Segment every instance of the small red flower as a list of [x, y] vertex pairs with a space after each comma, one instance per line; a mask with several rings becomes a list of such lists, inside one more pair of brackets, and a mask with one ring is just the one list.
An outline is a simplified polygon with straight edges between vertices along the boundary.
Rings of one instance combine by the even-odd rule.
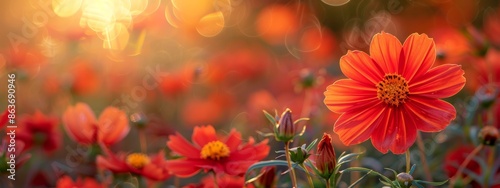
[[63, 115], [62, 120], [66, 131], [71, 138], [76, 141], [83, 144], [91, 144], [101, 142], [107, 145], [115, 144], [126, 136], [130, 129], [126, 113], [114, 107], [106, 107], [97, 120], [96, 117], [88, 105], [83, 103], [78, 103], [74, 106], [71, 106], [67, 108]]
[[180, 177], [189, 177], [194, 175], [201, 170], [207, 171], [212, 170], [216, 173], [226, 173], [232, 175], [240, 175], [244, 174], [249, 166], [258, 161], [263, 159], [268, 155], [270, 148], [267, 144], [267, 139], [259, 143], [255, 144], [255, 140], [251, 137], [248, 139], [248, 143], [242, 143], [242, 138], [240, 133], [233, 129], [224, 139], [217, 136], [214, 128], [210, 125], [204, 126], [195, 127], [193, 133], [192, 138], [193, 144], [189, 143], [185, 138], [178, 133], [170, 136], [167, 145], [172, 151], [182, 156], [183, 158], [167, 161], [167, 167], [172, 173]]
[[75, 180], [74, 182], [71, 177], [67, 176], [63, 176], [57, 181], [56, 188], [104, 188], [105, 186], [99, 183], [94, 179], [90, 178], [77, 178], [76, 182]]
[[28, 149], [35, 145], [38, 145], [42, 147], [44, 151], [48, 152], [52, 152], [59, 148], [61, 144], [61, 136], [58, 128], [58, 121], [56, 117], [48, 116], [44, 115], [41, 111], [37, 111], [32, 115], [25, 115], [20, 118], [16, 135], [16, 139], [22, 140], [25, 144], [26, 149]]
[[102, 169], [106, 169], [111, 171], [115, 173], [131, 173], [139, 175], [154, 181], [162, 181], [168, 179], [170, 176], [168, 171], [166, 167], [166, 162], [163, 151], [159, 151], [157, 154], [149, 156], [141, 153], [129, 153], [131, 154], [120, 153], [116, 154], [116, 155], [104, 146], [102, 146], [107, 157], [101, 156], [97, 156], [96, 161], [98, 167]]
[[334, 125], [334, 130], [339, 136], [342, 142], [346, 145], [358, 144], [370, 139], [374, 147], [382, 153], [386, 153], [390, 150], [396, 154], [404, 153], [415, 141], [418, 130], [425, 132], [437, 132], [443, 130], [456, 116], [456, 110], [451, 104], [440, 99], [453, 96], [463, 88], [465, 84], [464, 72], [459, 65], [447, 64], [431, 68], [436, 58], [436, 51], [434, 41], [425, 34], [420, 35], [415, 33], [409, 36], [403, 44], [393, 35], [382, 32], [374, 36], [370, 45], [370, 55], [360, 51], [350, 51], [340, 59], [340, 67], [342, 71], [348, 78], [339, 80], [327, 87], [324, 102], [331, 111], [342, 114]]

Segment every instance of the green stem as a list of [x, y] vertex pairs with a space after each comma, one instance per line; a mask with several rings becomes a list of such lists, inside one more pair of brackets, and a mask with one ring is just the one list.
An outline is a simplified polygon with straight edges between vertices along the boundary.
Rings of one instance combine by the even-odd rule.
[[457, 180], [459, 180], [461, 177], [462, 172], [468, 164], [472, 159], [475, 155], [476, 156], [483, 147], [482, 143], [481, 145], [477, 146], [466, 158], [462, 163], [457, 171], [457, 172], [453, 178], [454, 180], [450, 182], [449, 188], [453, 188]]
[[295, 172], [291, 164], [290, 149], [289, 150], [290, 141], [287, 141], [285, 144], [285, 153], [288, 165], [290, 171], [290, 175], [292, 180], [292, 186], [293, 188], [297, 188], [297, 184]]
[[139, 139], [141, 151], [142, 153], [146, 153], [147, 149], [147, 144], [146, 137], [144, 131], [146, 130], [140, 129], [139, 130]]
[[330, 186], [330, 179], [325, 179], [326, 183], [326, 188], [330, 188], [331, 184]]
[[409, 172], [410, 170], [410, 164], [411, 166], [410, 161], [410, 151], [409, 149], [405, 152], [406, 156], [406, 172]]
[[[361, 177], [361, 173], [357, 171], [353, 171], [351, 174], [350, 179], [350, 183], [351, 185], [355, 183]], [[355, 145], [353, 149], [353, 152], [356, 153], [362, 153], [364, 149], [359, 145]], [[362, 160], [355, 160], [351, 161], [351, 166], [352, 166], [356, 167], [361, 166], [360, 161]], [[359, 188], [359, 186], [357, 185], [353, 187], [355, 188]]]
[[494, 166], [494, 165], [495, 147], [490, 147], [491, 149], [489, 153], [488, 152], [488, 157], [487, 161], [489, 169], [488, 167], [486, 170], [486, 174], [484, 178], [483, 188], [484, 187], [486, 188], [489, 187], [489, 183], [491, 174], [492, 173], [492, 169]]
[[311, 176], [308, 170], [303, 163], [302, 165], [301, 163], [301, 167], [305, 169], [306, 173], [306, 174], [308, 181], [310, 187], [314, 187], [313, 181]]
[[421, 134], [420, 132], [417, 132], [417, 144], [419, 151], [421, 160], [425, 174], [426, 181], [432, 182], [431, 172], [426, 159], [426, 155], [424, 149], [424, 145]]

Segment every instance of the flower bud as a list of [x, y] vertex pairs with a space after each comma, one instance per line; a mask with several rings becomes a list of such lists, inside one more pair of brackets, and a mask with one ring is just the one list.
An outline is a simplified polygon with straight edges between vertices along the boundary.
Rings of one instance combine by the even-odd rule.
[[257, 181], [259, 187], [275, 187], [276, 173], [276, 167], [274, 166], [270, 166], [272, 167], [268, 167], [264, 168], [261, 170], [263, 174], [259, 178]]
[[323, 137], [319, 143], [317, 149], [316, 163], [316, 167], [318, 170], [320, 174], [319, 175], [325, 179], [329, 179], [334, 172], [336, 164], [336, 157], [332, 143], [332, 140], [330, 135], [326, 133], [324, 133]]
[[142, 113], [135, 113], [131, 115], [130, 114], [130, 118], [131, 122], [139, 128], [143, 128], [147, 125], [148, 121], [146, 116]]
[[297, 147], [290, 149], [290, 157], [293, 162], [299, 164], [303, 164], [305, 161], [310, 155], [309, 153], [305, 147], [305, 145], [300, 146], [302, 147]]
[[399, 183], [402, 187], [407, 188], [411, 187], [412, 181], [413, 181], [413, 177], [409, 174], [407, 173], [399, 173], [396, 178]]
[[475, 99], [476, 97], [478, 101], [481, 108], [482, 107], [483, 109], [487, 109], [491, 107], [495, 102], [496, 96], [498, 96], [498, 89], [497, 89], [491, 85], [483, 85], [477, 90], [475, 94]]
[[296, 133], [296, 128], [293, 121], [292, 117], [292, 113], [290, 109], [287, 108], [282, 114], [281, 117], [277, 123], [277, 131], [275, 136], [278, 141], [282, 141], [286, 142], [292, 140]]
[[314, 86], [316, 81], [315, 75], [309, 70], [307, 69], [302, 69], [300, 73], [300, 81], [301, 87], [305, 89], [306, 88], [310, 88]]
[[499, 132], [497, 128], [493, 126], [486, 126], [482, 128], [479, 133], [479, 139], [480, 139], [482, 144], [485, 145], [490, 146], [494, 146], [496, 143], [499, 137]]

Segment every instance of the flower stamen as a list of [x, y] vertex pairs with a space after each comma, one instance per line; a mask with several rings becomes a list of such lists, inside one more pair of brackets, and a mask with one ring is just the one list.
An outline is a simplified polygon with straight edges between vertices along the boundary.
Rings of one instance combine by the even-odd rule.
[[228, 157], [230, 152], [229, 148], [225, 143], [218, 141], [211, 141], [202, 147], [201, 152], [201, 158], [204, 159], [211, 158], [209, 159], [216, 160], [220, 160], [221, 158]]
[[408, 97], [409, 91], [407, 82], [404, 77], [398, 74], [393, 73], [395, 74], [387, 74], [385, 75], [383, 80], [379, 82], [376, 86], [377, 88], [377, 98], [385, 102], [385, 103], [396, 107], [405, 102], [405, 99], [409, 98]]
[[131, 153], [133, 154], [129, 154], [126, 159], [126, 163], [135, 168], [140, 169], [144, 167], [145, 166], [150, 163], [150, 159], [147, 155], [140, 153]]

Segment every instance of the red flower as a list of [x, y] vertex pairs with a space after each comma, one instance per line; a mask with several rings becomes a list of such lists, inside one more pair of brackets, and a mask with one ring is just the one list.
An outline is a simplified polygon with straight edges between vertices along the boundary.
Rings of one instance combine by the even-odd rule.
[[44, 151], [48, 152], [52, 152], [59, 148], [61, 144], [61, 136], [58, 128], [58, 121], [56, 117], [48, 117], [39, 111], [37, 111], [32, 115], [26, 115], [20, 118], [19, 123], [16, 135], [16, 139], [22, 140], [25, 144], [26, 149], [30, 148], [34, 145], [40, 145]]
[[115, 173], [131, 173], [136, 174], [155, 181], [160, 181], [168, 179], [170, 176], [168, 171], [166, 167], [166, 162], [163, 151], [158, 152], [156, 155], [148, 156], [144, 154], [140, 153], [134, 153], [128, 154], [120, 153], [116, 155], [104, 146], [102, 146], [107, 157], [101, 156], [97, 156], [96, 162], [98, 167], [102, 169], [106, 169], [111, 171]]
[[72, 139], [83, 144], [89, 144], [101, 142], [107, 145], [111, 145], [118, 142], [126, 136], [130, 129], [126, 113], [114, 107], [106, 107], [99, 117], [99, 119], [96, 119], [94, 114], [88, 105], [83, 103], [77, 103], [74, 107], [70, 106], [65, 111], [62, 118], [65, 130]]
[[57, 181], [56, 188], [102, 188], [106, 187], [100, 184], [95, 180], [91, 178], [79, 178], [75, 181], [73, 181], [71, 177], [67, 176], [63, 176]]
[[384, 154], [390, 150], [397, 155], [404, 152], [415, 142], [417, 130], [428, 132], [435, 132], [443, 130], [457, 115], [454, 106], [440, 99], [452, 96], [461, 90], [465, 83], [464, 72], [459, 65], [446, 64], [431, 68], [436, 58], [436, 52], [433, 40], [424, 34], [420, 35], [415, 33], [409, 36], [403, 45], [392, 35], [382, 32], [374, 36], [370, 46], [370, 55], [360, 51], [350, 51], [340, 59], [340, 67], [342, 71], [348, 78], [339, 80], [327, 87], [324, 102], [331, 111], [341, 114], [334, 127], [334, 131], [338, 134], [342, 142], [346, 145], [358, 144], [370, 139], [375, 148]]
[[254, 139], [250, 136], [248, 143], [242, 143], [241, 134], [234, 129], [223, 139], [217, 137], [215, 130], [211, 125], [195, 127], [192, 137], [193, 145], [178, 133], [170, 136], [167, 145], [171, 150], [183, 156], [183, 158], [167, 161], [167, 167], [172, 173], [180, 177], [189, 177], [194, 175], [202, 169], [206, 171], [212, 170], [216, 173], [226, 173], [232, 175], [240, 175], [244, 174], [249, 166], [258, 161], [263, 159], [268, 155], [270, 148], [267, 144], [267, 139], [255, 145]]

